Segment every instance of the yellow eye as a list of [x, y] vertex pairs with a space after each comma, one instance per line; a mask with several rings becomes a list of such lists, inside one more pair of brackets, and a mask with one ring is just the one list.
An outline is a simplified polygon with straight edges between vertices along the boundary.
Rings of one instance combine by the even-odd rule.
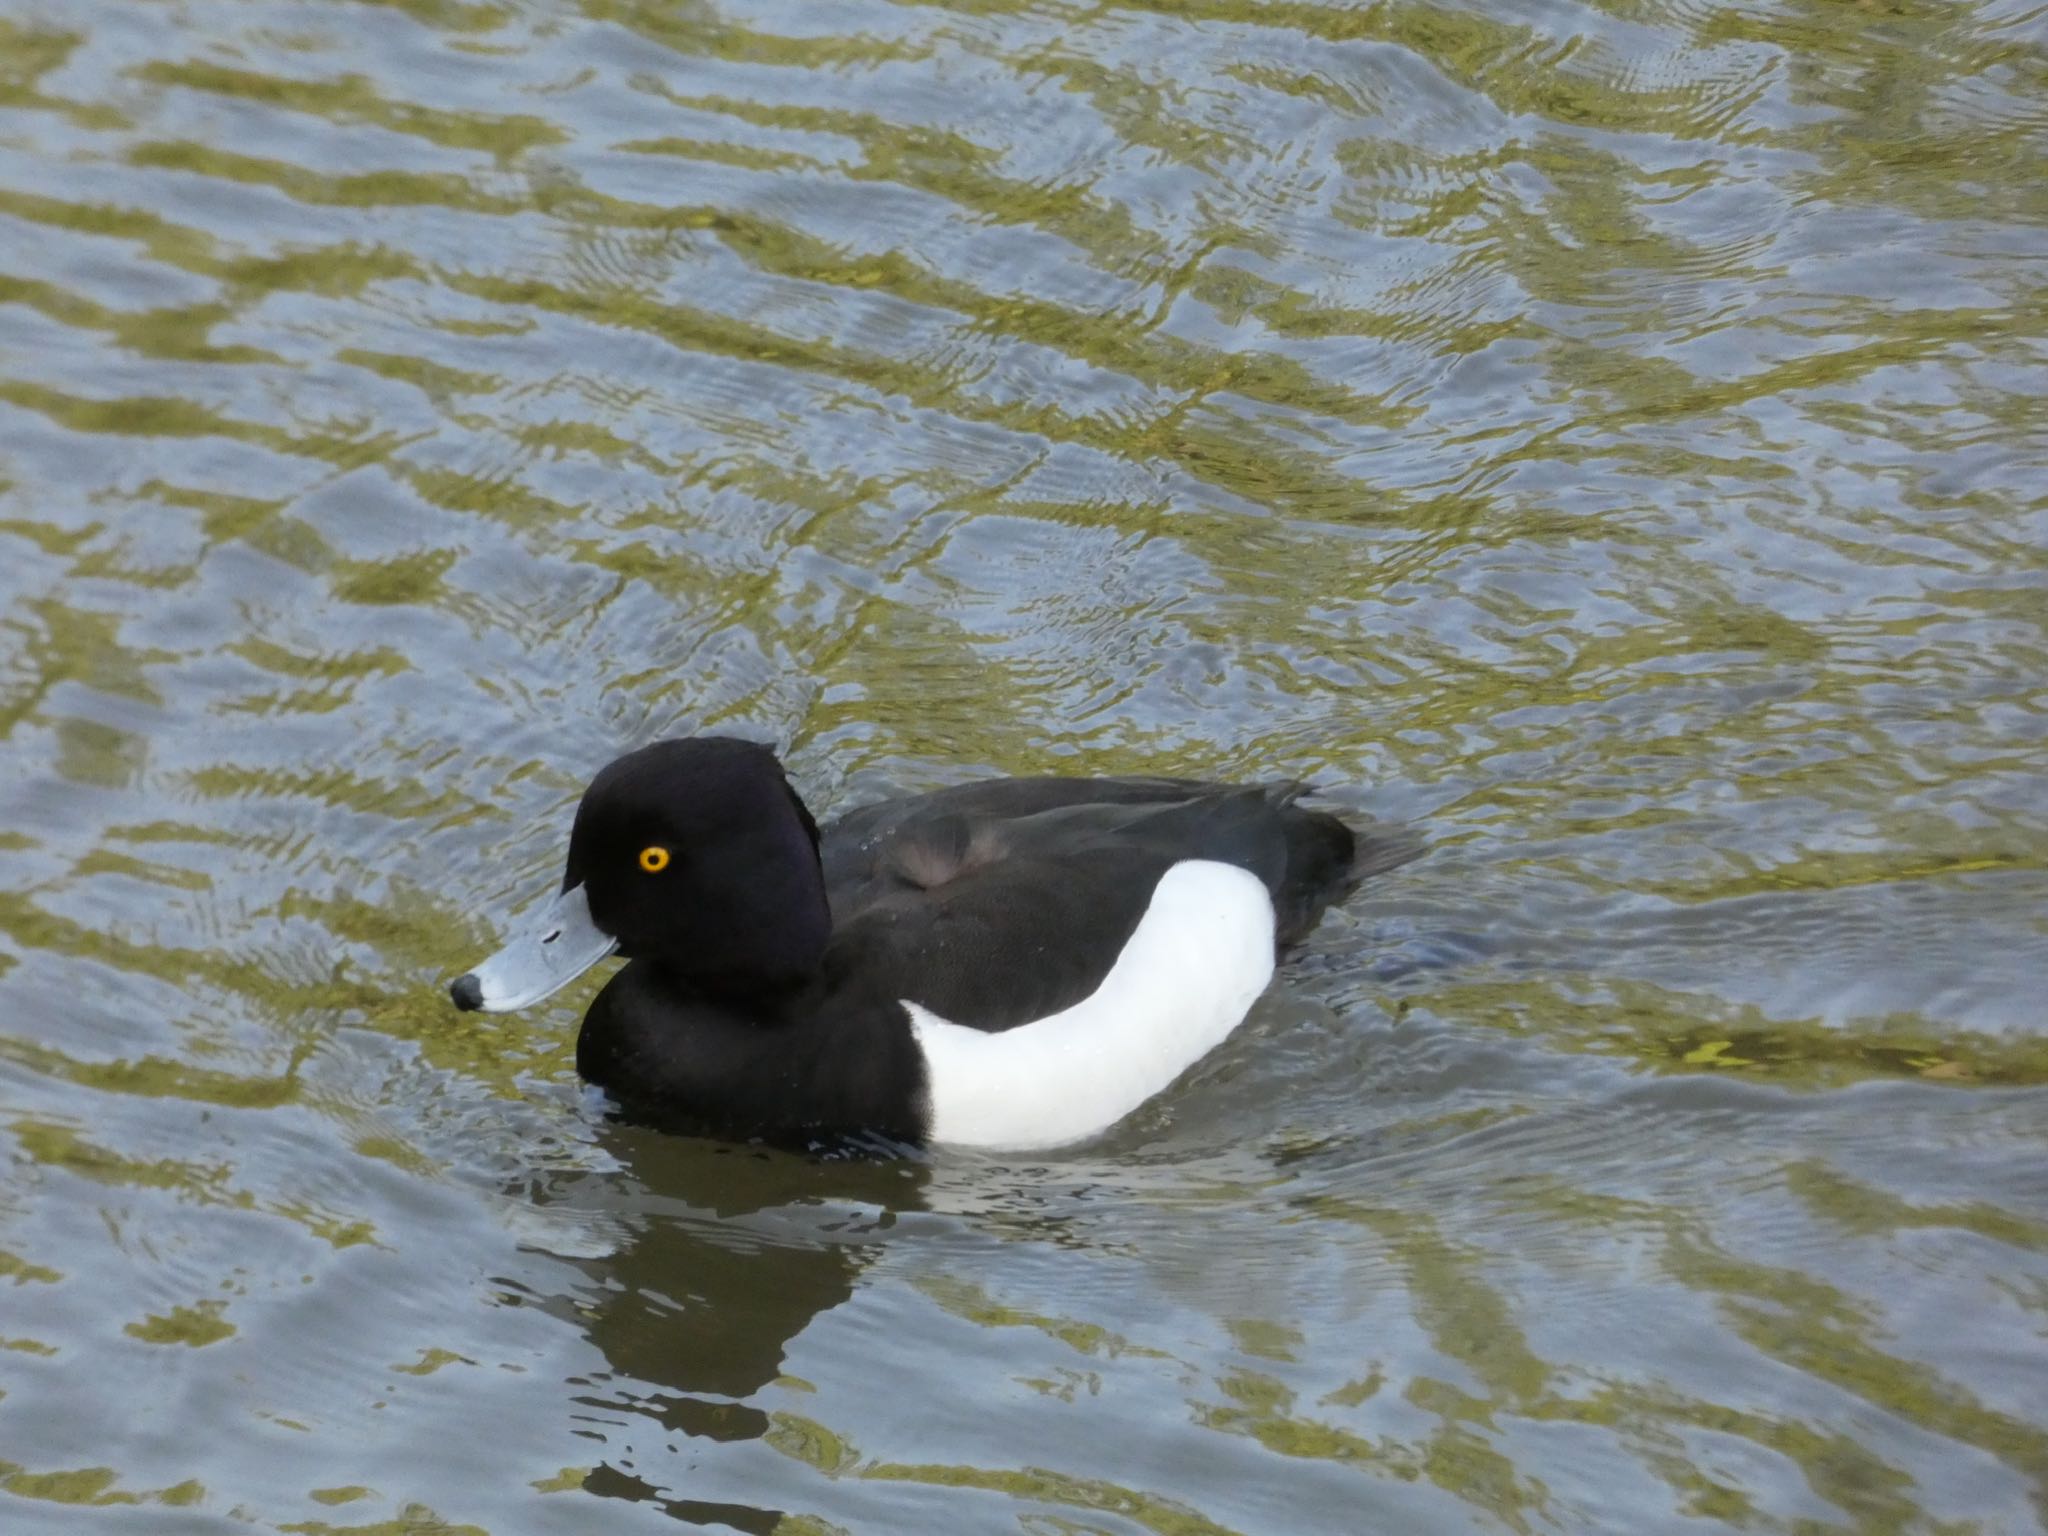
[[671, 856], [666, 848], [659, 846], [650, 846], [642, 849], [638, 856], [638, 863], [643, 870], [649, 873], [659, 873], [668, 866]]

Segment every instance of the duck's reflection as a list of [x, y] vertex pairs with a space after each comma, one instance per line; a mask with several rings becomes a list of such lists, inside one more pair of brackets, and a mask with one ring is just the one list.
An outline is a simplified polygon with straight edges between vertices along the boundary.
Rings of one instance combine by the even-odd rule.
[[611, 1228], [613, 1248], [605, 1257], [577, 1260], [591, 1281], [577, 1301], [578, 1324], [606, 1358], [609, 1372], [578, 1382], [579, 1432], [604, 1444], [607, 1453], [584, 1481], [585, 1492], [658, 1505], [680, 1519], [766, 1533], [777, 1528], [782, 1511], [677, 1497], [668, 1448], [686, 1439], [725, 1443], [759, 1439], [771, 1420], [748, 1400], [782, 1376], [788, 1346], [815, 1318], [848, 1300], [902, 1211], [922, 1209], [929, 1166], [892, 1148], [843, 1148], [811, 1154], [735, 1145], [613, 1122], [598, 1135], [620, 1171], [578, 1176], [543, 1198]]

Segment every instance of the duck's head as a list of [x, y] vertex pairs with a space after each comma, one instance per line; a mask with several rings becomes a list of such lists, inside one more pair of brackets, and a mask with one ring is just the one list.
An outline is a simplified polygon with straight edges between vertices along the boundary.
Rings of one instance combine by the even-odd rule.
[[541, 1000], [612, 952], [656, 965], [706, 989], [780, 991], [816, 973], [831, 924], [818, 860], [816, 827], [769, 748], [737, 739], [705, 737], [657, 742], [612, 761], [588, 786], [576, 811], [560, 893], [530, 917], [513, 941], [451, 986], [457, 1007], [507, 1012]]

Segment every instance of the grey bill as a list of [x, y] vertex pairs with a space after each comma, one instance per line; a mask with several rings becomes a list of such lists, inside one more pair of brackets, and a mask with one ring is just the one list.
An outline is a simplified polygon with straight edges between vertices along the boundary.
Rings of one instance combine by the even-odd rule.
[[564, 891], [525, 921], [525, 931], [455, 984], [456, 997], [461, 1005], [493, 1012], [512, 1011], [543, 1000], [615, 950], [617, 941], [594, 924], [582, 886]]

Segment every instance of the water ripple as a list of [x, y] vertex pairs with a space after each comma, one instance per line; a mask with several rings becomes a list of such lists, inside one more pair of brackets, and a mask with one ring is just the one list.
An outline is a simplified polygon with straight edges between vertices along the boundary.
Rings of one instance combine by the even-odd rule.
[[[2039, 5], [1265, 3], [657, 4], [650, 0], [117, 0], [71, 17], [0, 0], [0, 1139], [0, 1503], [37, 1523], [138, 1504], [164, 1529], [233, 1517], [268, 1528], [956, 1529], [1214, 1531], [2033, 1528], [2048, 1505], [2040, 1411], [2043, 893], [2043, 288]], [[577, 787], [623, 744], [708, 727], [774, 740], [821, 811], [986, 772], [1303, 775], [1349, 811], [1422, 823], [1432, 852], [1335, 914], [1243, 1033], [1112, 1137], [1053, 1157], [815, 1160], [652, 1136], [612, 1124], [573, 1087], [568, 1042], [587, 991], [479, 1028], [439, 988], [554, 878]]]

